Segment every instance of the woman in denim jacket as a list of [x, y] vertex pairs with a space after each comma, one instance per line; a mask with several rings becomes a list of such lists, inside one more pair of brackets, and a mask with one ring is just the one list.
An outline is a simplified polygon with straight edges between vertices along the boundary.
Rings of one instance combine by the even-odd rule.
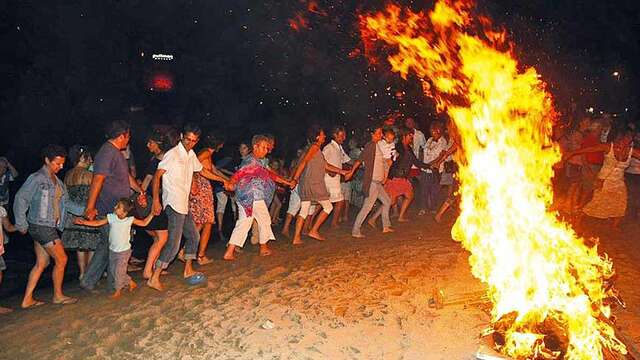
[[84, 209], [82, 205], [74, 204], [69, 201], [65, 184], [55, 175], [63, 168], [67, 152], [62, 147], [55, 145], [48, 145], [42, 152], [44, 163], [42, 168], [29, 176], [16, 195], [14, 202], [15, 226], [23, 234], [29, 233], [34, 241], [34, 249], [36, 256], [36, 262], [30, 273], [21, 308], [28, 308], [45, 304], [33, 298], [33, 292], [42, 273], [49, 263], [52, 256], [55, 264], [52, 275], [54, 290], [52, 303], [64, 305], [76, 303], [77, 299], [65, 296], [62, 290], [62, 286], [67, 258], [58, 231], [63, 229], [66, 211], [81, 215]]

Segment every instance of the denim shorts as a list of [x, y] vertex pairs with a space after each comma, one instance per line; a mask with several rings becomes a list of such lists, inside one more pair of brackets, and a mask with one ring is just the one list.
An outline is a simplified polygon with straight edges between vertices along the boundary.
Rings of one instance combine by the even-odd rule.
[[60, 239], [60, 235], [58, 233], [56, 228], [52, 227], [45, 226], [28, 223], [28, 231], [33, 240], [37, 242], [44, 247], [54, 246], [54, 241]]

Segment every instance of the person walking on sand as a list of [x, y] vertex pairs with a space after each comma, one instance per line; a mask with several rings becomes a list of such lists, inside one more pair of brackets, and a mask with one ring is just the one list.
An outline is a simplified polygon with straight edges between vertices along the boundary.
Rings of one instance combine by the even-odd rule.
[[383, 129], [379, 126], [371, 130], [371, 141], [366, 144], [359, 159], [355, 163], [352, 172], [356, 171], [361, 164], [364, 164], [365, 170], [362, 189], [366, 197], [353, 225], [352, 232], [352, 236], [356, 238], [365, 238], [361, 231], [361, 227], [377, 200], [380, 200], [382, 204], [382, 213], [383, 233], [393, 232], [389, 216], [391, 200], [384, 189], [388, 174], [383, 157], [382, 151], [378, 145], [383, 136]]
[[[323, 148], [322, 152], [327, 163], [339, 169], [343, 169], [343, 164], [351, 162], [351, 158], [347, 155], [342, 146], [346, 138], [346, 132], [344, 127], [340, 126], [336, 126], [331, 130], [332, 140]], [[331, 227], [335, 229], [338, 225], [345, 205], [345, 193], [343, 186], [342, 178], [339, 174], [333, 173], [326, 173], [324, 178], [326, 187], [329, 192], [331, 202], [334, 206], [333, 217], [331, 223]]]
[[141, 220], [137, 219], [130, 215], [133, 208], [132, 202], [127, 198], [120, 198], [116, 204], [112, 213], [107, 214], [106, 218], [98, 220], [87, 220], [80, 218], [76, 218], [74, 222], [79, 225], [95, 227], [102, 227], [109, 224], [109, 251], [108, 282], [114, 288], [114, 292], [111, 297], [114, 299], [120, 298], [122, 289], [128, 287], [131, 292], [138, 286], [127, 273], [128, 262], [131, 255], [131, 229], [132, 225], [143, 227], [147, 226], [151, 221], [154, 213], [150, 213], [145, 219]]
[[48, 265], [51, 257], [55, 263], [52, 275], [54, 292], [52, 302], [63, 305], [76, 303], [77, 299], [64, 295], [62, 288], [65, 268], [68, 260], [58, 232], [63, 230], [67, 211], [77, 215], [81, 215], [84, 207], [80, 204], [76, 204], [69, 200], [66, 185], [55, 175], [63, 168], [66, 157], [66, 151], [58, 145], [49, 145], [43, 149], [42, 156], [44, 163], [41, 169], [29, 176], [16, 195], [13, 207], [16, 224], [16, 228], [23, 234], [29, 233], [33, 240], [36, 262], [30, 273], [21, 307], [28, 308], [45, 304], [35, 299], [33, 293], [42, 273]]
[[[153, 185], [153, 213], [158, 216], [164, 208], [168, 221], [169, 238], [161, 252], [151, 277], [147, 282], [147, 286], [160, 291], [164, 290], [160, 280], [160, 274], [176, 256], [179, 251], [180, 241], [184, 234], [185, 240], [185, 262], [183, 276], [188, 283], [193, 285], [201, 283], [205, 279], [203, 274], [195, 271], [192, 262], [196, 259], [200, 237], [191, 213], [189, 209], [189, 198], [194, 173], [198, 173], [207, 179], [226, 183], [226, 179], [204, 168], [193, 150], [200, 138], [201, 132], [200, 128], [192, 124], [186, 124], [183, 129], [180, 142], [174, 147], [165, 153], [154, 176]], [[160, 184], [162, 184], [162, 193], [160, 193]]]
[[[577, 155], [591, 153], [605, 153], [602, 167], [597, 176], [597, 180], [592, 198], [582, 209], [583, 214], [590, 217], [610, 220], [612, 228], [617, 231], [627, 208], [627, 188], [624, 177], [624, 171], [629, 165], [632, 158], [640, 158], [640, 150], [633, 147], [632, 133], [620, 126], [611, 128], [609, 135], [609, 142], [576, 150], [565, 155], [568, 159]], [[577, 225], [581, 223], [581, 218], [577, 218]]]
[[[106, 130], [106, 136], [108, 140], [104, 143], [95, 156], [93, 167], [93, 174], [84, 216], [88, 220], [94, 220], [98, 217], [105, 217], [114, 207], [118, 199], [131, 196], [131, 188], [141, 194], [142, 191], [136, 180], [130, 175], [129, 166], [121, 151], [127, 147], [131, 137], [129, 125], [125, 122], [120, 120], [115, 120], [108, 124]], [[108, 236], [108, 225], [100, 227], [101, 239], [96, 246], [95, 251], [80, 282], [81, 287], [88, 290], [93, 290], [107, 268], [109, 259]]]
[[307, 217], [310, 213], [310, 209], [312, 202], [317, 202], [321, 206], [323, 210], [318, 216], [308, 234], [309, 237], [321, 241], [326, 240], [319, 232], [319, 228], [328, 217], [333, 209], [331, 201], [331, 196], [327, 188], [325, 181], [325, 176], [328, 170], [338, 176], [338, 182], [335, 189], [330, 190], [340, 192], [339, 176], [344, 176], [348, 179], [352, 173], [350, 172], [329, 164], [325, 159], [321, 149], [322, 144], [326, 141], [326, 136], [323, 130], [317, 125], [312, 125], [308, 132], [308, 139], [310, 145], [305, 155], [299, 164], [293, 176], [294, 181], [300, 180], [299, 189], [299, 193], [301, 200], [301, 205], [296, 222], [295, 231], [292, 243], [295, 245], [302, 245], [301, 234], [304, 223]]
[[237, 247], [243, 247], [252, 224], [256, 220], [259, 229], [260, 256], [272, 255], [268, 245], [268, 240], [275, 240], [271, 226], [271, 220], [267, 203], [270, 203], [274, 195], [276, 182], [292, 187], [296, 186], [295, 182], [284, 179], [278, 176], [273, 172], [266, 168], [263, 160], [270, 150], [270, 139], [264, 135], [255, 135], [252, 140], [252, 153], [243, 160], [238, 171], [232, 176], [230, 181], [224, 187], [229, 191], [235, 191], [238, 205], [239, 216], [222, 259], [230, 261], [235, 260], [234, 253]]

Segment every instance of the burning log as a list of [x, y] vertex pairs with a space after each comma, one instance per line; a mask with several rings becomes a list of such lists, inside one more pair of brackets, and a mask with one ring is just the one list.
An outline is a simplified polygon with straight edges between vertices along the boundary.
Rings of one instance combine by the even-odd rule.
[[441, 309], [446, 306], [455, 305], [468, 305], [486, 303], [490, 302], [485, 290], [452, 294], [446, 294], [443, 288], [434, 288], [432, 292], [432, 296], [429, 301], [429, 307], [439, 309]]

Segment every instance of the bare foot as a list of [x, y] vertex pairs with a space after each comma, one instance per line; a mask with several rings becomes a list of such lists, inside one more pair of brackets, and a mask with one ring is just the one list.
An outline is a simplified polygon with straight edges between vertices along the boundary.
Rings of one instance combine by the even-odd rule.
[[201, 266], [209, 264], [213, 262], [213, 261], [214, 260], [210, 259], [204, 255], [197, 257], [197, 263]]
[[360, 233], [361, 234], [352, 234], [352, 237], [355, 238], [365, 238], [365, 235], [364, 235]]
[[266, 244], [260, 246], [260, 256], [269, 256], [273, 254]]
[[383, 233], [390, 233], [395, 232], [395, 230], [389, 227], [385, 228], [384, 228], [382, 232]]
[[371, 228], [375, 229], [376, 227], [375, 223], [370, 220], [368, 220], [367, 223]]
[[25, 309], [34, 307], [38, 307], [45, 304], [44, 302], [38, 300], [32, 299], [28, 300], [24, 300], [21, 305], [21, 308]]
[[300, 237], [294, 237], [293, 241], [292, 242], [293, 245], [302, 245], [303, 243], [303, 242]]
[[129, 292], [131, 292], [137, 288], [137, 285], [135, 281], [131, 280], [130, 279], [129, 286]]
[[283, 228], [281, 232], [281, 234], [287, 237], [289, 237], [289, 229], [287, 228]]
[[152, 281], [152, 279], [149, 279], [146, 284], [147, 284], [147, 286], [158, 291], [164, 291], [164, 288], [162, 284], [159, 280], [157, 281]]
[[185, 262], [184, 248], [182, 248], [179, 252], [177, 256], [177, 259], [181, 261], [181, 262]]
[[235, 254], [236, 246], [234, 245], [228, 245], [226, 250], [223, 256], [223, 260], [228, 261], [232, 261], [236, 259], [234, 255]]
[[109, 297], [114, 300], [118, 300], [121, 296], [121, 290], [119, 290], [121, 289], [117, 290]]
[[0, 315], [5, 314], [7, 314], [13, 312], [13, 309], [8, 308], [0, 306]]
[[436, 222], [437, 223], [441, 223], [442, 219], [442, 215], [439, 213], [434, 217], [434, 219]]
[[403, 223], [409, 222], [409, 219], [401, 217], [399, 217], [397, 221]]
[[327, 240], [324, 237], [317, 232], [316, 232], [310, 231], [312, 232], [309, 232], [308, 236], [314, 239], [320, 241], [322, 241]]

